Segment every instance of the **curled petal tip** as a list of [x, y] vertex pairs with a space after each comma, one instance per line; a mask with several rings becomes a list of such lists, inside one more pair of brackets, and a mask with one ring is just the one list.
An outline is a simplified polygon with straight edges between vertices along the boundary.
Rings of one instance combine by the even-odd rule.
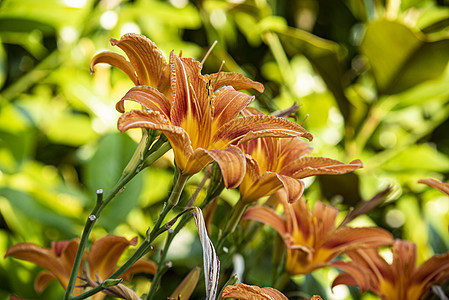
[[112, 38], [110, 39], [110, 43], [113, 47], [114, 46], [118, 44], [119, 40]]

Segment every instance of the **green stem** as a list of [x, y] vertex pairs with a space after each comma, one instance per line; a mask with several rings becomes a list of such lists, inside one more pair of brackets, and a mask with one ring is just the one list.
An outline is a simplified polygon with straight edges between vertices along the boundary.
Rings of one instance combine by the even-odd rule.
[[223, 245], [227, 237], [234, 232], [237, 226], [241, 219], [243, 214], [246, 210], [246, 209], [248, 205], [242, 201], [240, 199], [234, 207], [231, 213], [231, 217], [227, 222], [224, 230], [217, 243], [217, 251], [221, 252], [223, 247]]
[[[97, 203], [88, 218], [85, 225], [75, 259], [65, 294], [63, 299], [66, 300], [73, 299], [72, 293], [75, 287], [76, 281], [80, 267], [81, 262], [90, 233], [96, 221], [99, 217], [101, 212], [104, 208], [121, 190], [128, 182], [142, 170], [145, 159], [149, 157], [150, 154], [161, 152], [162, 145], [158, 141], [149, 149], [150, 144], [154, 141], [153, 135], [151, 138], [147, 138], [146, 146], [141, 158], [131, 171], [127, 174], [122, 176], [112, 190], [105, 199], [97, 198]], [[165, 152], [167, 151], [164, 147]]]
[[[129, 259], [118, 269], [110, 276], [106, 279], [115, 279], [122, 275], [124, 272], [138, 260], [151, 250], [151, 244], [158, 235], [159, 235], [166, 230], [161, 230], [161, 225], [168, 213], [174, 206], [169, 203], [178, 202], [182, 191], [189, 176], [187, 175], [180, 174], [177, 178], [174, 186], [169, 198], [157, 220], [155, 226], [147, 236], [147, 237]], [[77, 300], [84, 299], [95, 294], [104, 289], [105, 288], [100, 285], [84, 293], [69, 299]]]

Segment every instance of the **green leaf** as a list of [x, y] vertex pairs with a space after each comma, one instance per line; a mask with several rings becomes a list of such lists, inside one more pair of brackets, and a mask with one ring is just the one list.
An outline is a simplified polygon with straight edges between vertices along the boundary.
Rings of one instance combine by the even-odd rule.
[[388, 171], [397, 172], [422, 171], [447, 172], [449, 169], [449, 158], [427, 144], [423, 144], [419, 145], [413, 145], [405, 149], [383, 164], [383, 169]]
[[274, 32], [276, 32], [285, 46], [286, 51], [296, 55], [299, 52], [307, 58], [322, 78], [325, 83], [336, 99], [338, 106], [346, 120], [349, 116], [351, 105], [344, 92], [345, 84], [342, 79], [344, 78], [343, 65], [341, 60], [342, 54], [342, 50], [338, 44], [334, 42], [320, 38], [303, 30], [287, 27], [282, 30], [275, 29]]
[[57, 213], [49, 208], [44, 206], [39, 203], [28, 194], [24, 192], [5, 187], [0, 189], [0, 195], [6, 198], [14, 209], [19, 211], [23, 213], [26, 217], [33, 220], [47, 225], [56, 228], [68, 236], [74, 236], [74, 223], [69, 219]]
[[[96, 190], [103, 189], [106, 196], [118, 181], [123, 171], [136, 148], [136, 144], [127, 134], [113, 133], [105, 136], [99, 141], [96, 152], [88, 163], [85, 172], [85, 178], [93, 200]], [[125, 221], [128, 214], [137, 204], [142, 187], [142, 177], [138, 175], [129, 182], [126, 186], [109, 204], [102, 213], [98, 223], [110, 231]]]
[[384, 94], [395, 94], [406, 90], [425, 81], [436, 78], [442, 74], [446, 67], [449, 59], [449, 39], [444, 39], [432, 41], [421, 33], [410, 28], [403, 24], [393, 21], [379, 20], [372, 23], [368, 24], [361, 46], [361, 51], [369, 60], [379, 93]]

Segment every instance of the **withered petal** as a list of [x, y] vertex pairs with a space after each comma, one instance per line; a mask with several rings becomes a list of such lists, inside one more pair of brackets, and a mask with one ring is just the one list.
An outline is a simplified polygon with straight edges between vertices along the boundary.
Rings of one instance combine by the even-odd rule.
[[197, 267], [196, 267], [191, 270], [183, 280], [173, 292], [170, 297], [170, 299], [185, 299], [185, 300], [189, 299], [194, 290], [196, 286], [201, 272], [201, 268]]
[[249, 219], [258, 221], [267, 224], [273, 228], [284, 238], [287, 232], [287, 231], [284, 219], [271, 209], [266, 207], [260, 206], [250, 206], [244, 213], [241, 220], [247, 220]]
[[448, 195], [449, 195], [449, 183], [444, 183], [437, 180], [433, 178], [425, 178], [427, 179], [422, 179], [417, 182], [426, 184], [431, 187], [435, 188]]
[[137, 86], [130, 89], [116, 104], [116, 110], [124, 114], [125, 110], [124, 104], [125, 100], [129, 100], [134, 101], [141, 104], [147, 109], [160, 112], [168, 119], [170, 115], [170, 104], [167, 98], [160, 92], [156, 89], [152, 87], [146, 86]]
[[134, 68], [130, 62], [128, 61], [121, 55], [113, 52], [106, 51], [96, 54], [91, 62], [90, 66], [90, 70], [93, 74], [94, 70], [94, 66], [99, 63], [106, 63], [116, 67], [120, 69], [132, 80], [135, 85], [138, 85], [138, 79]]
[[275, 299], [270, 295], [266, 293], [263, 289], [257, 286], [252, 285], [248, 285], [241, 283], [233, 285], [229, 285], [225, 287], [222, 293], [222, 298], [233, 298], [241, 300], [271, 300]]
[[276, 289], [269, 287], [265, 287], [263, 288], [262, 288], [266, 293], [272, 297], [272, 299], [277, 300], [288, 300], [288, 298], [282, 293]]
[[139, 34], [129, 33], [122, 36], [119, 40], [111, 39], [111, 44], [120, 48], [126, 53], [137, 75], [139, 85], [153, 86], [165, 94], [165, 92], [169, 87], [168, 83], [169, 71], [166, 59], [162, 53], [152, 41], [146, 37]]
[[119, 259], [125, 250], [130, 246], [136, 244], [137, 238], [129, 240], [121, 236], [112, 235], [108, 235], [99, 239], [92, 244], [91, 250], [88, 255], [87, 258], [89, 262], [90, 270], [93, 276], [98, 272], [99, 276], [104, 279], [110, 276], [117, 267], [117, 263]]
[[216, 90], [224, 86], [232, 86], [236, 90], [241, 90], [253, 88], [261, 93], [265, 90], [263, 84], [254, 81], [248, 78], [241, 74], [234, 72], [221, 72], [213, 74], [204, 75], [206, 80], [210, 80], [213, 90]]

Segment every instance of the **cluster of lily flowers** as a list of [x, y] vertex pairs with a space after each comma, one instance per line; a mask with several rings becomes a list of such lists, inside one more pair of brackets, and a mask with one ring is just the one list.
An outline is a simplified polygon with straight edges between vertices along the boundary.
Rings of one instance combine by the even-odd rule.
[[[142, 35], [126, 34], [119, 40], [111, 39], [111, 44], [123, 49], [128, 58], [113, 52], [102, 52], [93, 58], [91, 69], [98, 63], [108, 63], [124, 71], [135, 84], [115, 106], [121, 114], [117, 128], [122, 132], [135, 128], [155, 130], [164, 135], [172, 147], [179, 178], [185, 182], [190, 176], [199, 172], [214, 160], [219, 167], [225, 187], [230, 189], [239, 187], [240, 198], [224, 232], [230, 235], [241, 220], [255, 220], [269, 225], [279, 233], [286, 245], [285, 271], [289, 276], [308, 274], [322, 267], [334, 267], [342, 271], [333, 282], [332, 287], [343, 284], [360, 286], [360, 293], [370, 290], [382, 299], [401, 300], [421, 299], [429, 290], [432, 284], [449, 278], [449, 254], [435, 255], [418, 267], [416, 265], [416, 246], [411, 242], [393, 239], [391, 233], [378, 227], [353, 228], [346, 225], [354, 215], [336, 225], [338, 210], [317, 200], [312, 210], [303, 198], [304, 178], [321, 174], [336, 175], [351, 172], [363, 166], [360, 160], [354, 160], [347, 164], [330, 158], [308, 156], [313, 149], [300, 137], [311, 141], [313, 136], [300, 125], [284, 116], [266, 115], [249, 105], [255, 98], [241, 90], [253, 89], [263, 93], [263, 85], [237, 73], [223, 72], [201, 75], [203, 62], [169, 53], [169, 63], [155, 44]], [[31, 243], [20, 243], [9, 248], [6, 255], [35, 263], [47, 270], [40, 273], [35, 281], [36, 292], [42, 292], [52, 280], [58, 280], [66, 289], [80, 240], [54, 242], [50, 250]], [[110, 235], [94, 241], [89, 252], [83, 255], [84, 267], [79, 273], [74, 295], [78, 295], [88, 287], [95, 287], [115, 271], [120, 257], [129, 246], [136, 244], [137, 239], [128, 240], [122, 237]], [[270, 287], [260, 287], [239, 283], [226, 286], [218, 297], [244, 299], [288, 299], [279, 291]], [[188, 299], [193, 291], [200, 273], [198, 268], [193, 270], [172, 294], [170, 299]], [[136, 273], [156, 274], [157, 264], [141, 258], [120, 277], [126, 280]], [[132, 290], [121, 284], [114, 285], [95, 295], [95, 299], [102, 299], [106, 294], [127, 299], [139, 299]], [[449, 184], [432, 179], [425, 179], [421, 181], [449, 195]], [[391, 246], [393, 261], [388, 263], [379, 253], [379, 247]], [[125, 101], [134, 101], [141, 105], [141, 109], [126, 110]], [[271, 196], [264, 205], [257, 204], [258, 199]], [[222, 251], [223, 243], [218, 242], [218, 253]], [[282, 207], [283, 215], [279, 214], [278, 206]], [[346, 255], [346, 260], [340, 260], [342, 254]], [[318, 295], [311, 299], [321, 299]]]

